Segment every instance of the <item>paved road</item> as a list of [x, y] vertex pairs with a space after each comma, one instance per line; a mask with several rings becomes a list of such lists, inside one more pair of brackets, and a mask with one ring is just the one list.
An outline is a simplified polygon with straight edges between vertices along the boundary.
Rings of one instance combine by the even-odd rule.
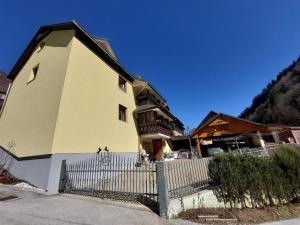
[[106, 201], [95, 198], [67, 195], [62, 195], [48, 196], [41, 194], [28, 191], [22, 191], [19, 189], [0, 185], [0, 194], [4, 195], [9, 193], [18, 195], [20, 198], [16, 200], [12, 200], [5, 202], [0, 202], [0, 224], [3, 225], [69, 225], [99, 225], [103, 224], [120, 225], [170, 225], [170, 221], [162, 219], [150, 210], [142, 205], [138, 205], [122, 203], [117, 203], [110, 201]]

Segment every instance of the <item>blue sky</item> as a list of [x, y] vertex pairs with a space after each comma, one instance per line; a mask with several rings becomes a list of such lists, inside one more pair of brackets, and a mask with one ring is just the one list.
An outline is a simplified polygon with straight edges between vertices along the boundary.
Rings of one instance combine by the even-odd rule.
[[237, 115], [247, 106], [251, 104], [252, 98], [262, 90], [268, 82], [300, 55], [300, 0], [254, 0], [242, 1], [238, 0], [202, 1], [198, 0], [192, 1], [161, 0], [157, 1], [87, 1], [54, 1], [11, 1], [1, 1], [0, 25], [1, 29], [0, 40], [0, 69], [8, 73], [40, 25], [66, 21], [75, 19], [90, 33], [97, 36], [108, 38], [117, 56], [124, 67], [133, 74], [139, 74], [145, 79], [149, 80], [162, 94], [167, 99], [173, 113], [187, 125], [191, 127], [196, 126], [210, 110]]

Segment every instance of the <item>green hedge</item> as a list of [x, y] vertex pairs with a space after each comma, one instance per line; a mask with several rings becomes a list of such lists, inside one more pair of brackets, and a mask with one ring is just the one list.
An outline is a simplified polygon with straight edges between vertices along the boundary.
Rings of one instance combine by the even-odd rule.
[[222, 153], [215, 156], [209, 163], [209, 174], [217, 188], [219, 196], [225, 203], [229, 203], [231, 207], [240, 202], [243, 209], [244, 208], [250, 205], [253, 207], [263, 207], [267, 205], [281, 204], [292, 201], [294, 199], [299, 197], [300, 187], [300, 151], [288, 146], [282, 146], [276, 150], [273, 156], [269, 157], [259, 157], [251, 154], [227, 153]]

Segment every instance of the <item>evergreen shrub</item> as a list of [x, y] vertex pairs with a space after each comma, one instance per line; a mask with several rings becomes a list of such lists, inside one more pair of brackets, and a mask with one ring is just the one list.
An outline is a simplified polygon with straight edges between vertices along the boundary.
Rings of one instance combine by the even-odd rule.
[[293, 201], [295, 199], [299, 198], [300, 190], [300, 151], [294, 148], [286, 146], [280, 146], [271, 157], [261, 157], [251, 154], [242, 154], [233, 152], [216, 154], [209, 164], [209, 174], [218, 191], [218, 195], [225, 203], [229, 203], [232, 208], [237, 204], [241, 204], [242, 209], [248, 206], [255, 208], [258, 207], [264, 207], [268, 205], [282, 204]]

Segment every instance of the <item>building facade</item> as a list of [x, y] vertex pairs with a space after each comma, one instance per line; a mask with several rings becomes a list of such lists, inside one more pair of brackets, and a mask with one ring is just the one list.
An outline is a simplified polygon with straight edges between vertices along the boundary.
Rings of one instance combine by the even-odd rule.
[[[13, 80], [0, 120], [0, 144], [3, 150], [15, 157], [17, 166], [21, 161], [30, 167], [35, 163], [39, 167], [38, 159], [49, 160], [44, 165], [50, 169], [43, 168], [48, 175], [54, 172], [61, 159], [66, 158], [78, 159], [97, 152], [99, 148], [107, 148], [111, 151], [126, 154], [131, 157], [138, 157], [140, 151], [144, 148], [154, 161], [162, 158], [164, 152], [171, 148], [168, 142], [172, 135], [181, 135], [184, 126], [169, 110], [165, 105], [165, 101], [149, 83], [131, 75], [120, 65], [107, 40], [92, 37], [75, 22], [68, 22], [63, 24], [48, 25], [40, 28], [11, 71], [8, 77]], [[142, 95], [148, 96], [148, 101], [154, 103], [150, 108], [142, 107], [141, 101]], [[36, 185], [46, 189], [50, 185], [48, 180], [41, 185], [34, 181]], [[144, 114], [147, 119], [149, 114], [153, 115], [152, 120], [142, 120]], [[18, 176], [23, 179], [35, 179]], [[12, 170], [18, 177], [17, 171]], [[150, 97], [153, 93], [155, 97]]]

